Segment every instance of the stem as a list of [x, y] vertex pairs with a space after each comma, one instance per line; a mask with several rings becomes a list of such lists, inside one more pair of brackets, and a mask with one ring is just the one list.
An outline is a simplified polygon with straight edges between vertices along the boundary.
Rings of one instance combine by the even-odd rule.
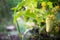
[[20, 40], [22, 39], [22, 34], [21, 36], [20, 28], [17, 21], [16, 22], [16, 27], [19, 34], [19, 36], [21, 39]]

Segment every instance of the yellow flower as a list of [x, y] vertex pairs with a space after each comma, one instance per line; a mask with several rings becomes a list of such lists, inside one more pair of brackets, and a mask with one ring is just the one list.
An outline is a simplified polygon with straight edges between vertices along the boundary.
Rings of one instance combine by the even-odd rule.
[[42, 2], [41, 5], [42, 6], [46, 6], [47, 5], [46, 2]]
[[42, 10], [45, 11], [46, 9], [45, 5], [44, 7], [43, 5]]
[[45, 20], [42, 20], [42, 22], [45, 22]]
[[54, 20], [55, 18], [55, 16], [53, 15], [51, 15], [51, 19]]
[[55, 10], [51, 10], [52, 13], [55, 13]]
[[59, 8], [59, 6], [55, 6], [55, 9], [58, 10]]
[[50, 17], [51, 15], [50, 14], [46, 17]]

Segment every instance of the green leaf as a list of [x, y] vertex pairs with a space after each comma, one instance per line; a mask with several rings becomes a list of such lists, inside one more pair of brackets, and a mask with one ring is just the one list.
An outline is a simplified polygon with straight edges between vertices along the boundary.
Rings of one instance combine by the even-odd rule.
[[11, 8], [11, 10], [16, 10], [16, 7], [12, 7], [14, 8]]
[[29, 17], [34, 19], [35, 17], [34, 13], [32, 12], [31, 14], [30, 10], [27, 10], [25, 14], [25, 16]]
[[51, 2], [47, 2], [47, 5], [49, 5], [49, 8], [53, 8], [53, 3]]
[[23, 5], [24, 7], [25, 3], [23, 0], [20, 4], [19, 2], [16, 8], [16, 10], [20, 10]]

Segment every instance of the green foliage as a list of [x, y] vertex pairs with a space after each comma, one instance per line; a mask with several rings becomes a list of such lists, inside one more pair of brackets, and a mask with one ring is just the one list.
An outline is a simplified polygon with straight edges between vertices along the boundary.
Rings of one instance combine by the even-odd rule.
[[[27, 18], [32, 18], [32, 19], [37, 21], [38, 25], [40, 25], [40, 22], [44, 19], [42, 18], [46, 18], [46, 17], [50, 12], [47, 11], [47, 12], [42, 11], [42, 9], [37, 9], [37, 3], [39, 0], [24, 0], [26, 1], [22, 0], [23, 1], [16, 6], [17, 7], [12, 8], [13, 11], [14, 9], [14, 23], [15, 23], [17, 18], [21, 16], [24, 16], [25, 20]], [[49, 7], [49, 8], [53, 8], [53, 4], [52, 6], [53, 3], [48, 1], [48, 0], [47, 1], [49, 2], [46, 2]], [[27, 7], [27, 10], [23, 10], [25, 11], [21, 10], [22, 6]], [[42, 0], [42, 2], [40, 0], [40, 3], [44, 2], [46, 1]], [[45, 5], [44, 3], [43, 5]], [[18, 14], [17, 12], [18, 10]], [[43, 16], [40, 16], [41, 15]]]
[[[50, 1], [48, 0], [41, 0], [41, 1], [38, 0], [22, 0], [21, 3], [18, 4], [16, 7], [12, 8], [12, 10], [14, 10], [14, 20], [13, 21], [14, 21], [14, 23], [16, 23], [18, 17], [19, 18], [19, 17], [24, 16], [24, 19], [25, 21], [31, 21], [28, 19], [31, 18], [32, 21], [34, 21], [34, 22], [36, 21], [37, 24], [38, 24], [38, 27], [40, 27], [40, 24], [41, 24], [42, 20], [44, 23], [46, 23], [45, 21], [46, 21], [46, 19], [48, 16], [54, 15], [54, 13], [52, 12], [52, 9], [54, 11], [54, 9], [55, 7], [53, 7], [53, 2]], [[41, 5], [40, 6], [43, 6], [39, 10], [37, 7], [38, 4], [37, 3], [40, 2]], [[23, 8], [25, 8], [25, 10]], [[42, 28], [44, 28], [43, 26]], [[53, 18], [54, 19], [54, 17]], [[57, 11], [57, 10], [56, 10]], [[51, 19], [52, 20], [52, 19]], [[34, 21], [35, 20], [35, 21]], [[44, 21], [43, 20], [44, 20]]]

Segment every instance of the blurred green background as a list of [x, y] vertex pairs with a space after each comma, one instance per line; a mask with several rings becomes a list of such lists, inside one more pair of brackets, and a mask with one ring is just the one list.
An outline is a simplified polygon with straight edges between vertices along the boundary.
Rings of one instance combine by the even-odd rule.
[[13, 24], [12, 20], [14, 19], [12, 19], [13, 11], [11, 11], [11, 8], [15, 7], [20, 1], [21, 3], [21, 0], [0, 0], [0, 32], [3, 32], [4, 31], [6, 26], [10, 25], [14, 25]]

